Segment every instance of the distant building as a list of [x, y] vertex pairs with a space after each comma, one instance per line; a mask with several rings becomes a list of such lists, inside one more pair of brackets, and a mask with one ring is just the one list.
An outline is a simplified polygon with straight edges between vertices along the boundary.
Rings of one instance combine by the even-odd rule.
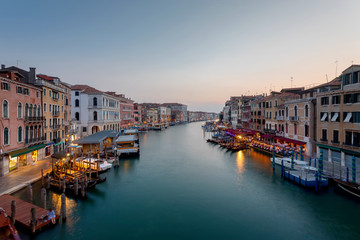
[[172, 121], [181, 122], [186, 122], [187, 120], [187, 105], [182, 104], [178, 103], [163, 103], [162, 106], [165, 106], [171, 109]]

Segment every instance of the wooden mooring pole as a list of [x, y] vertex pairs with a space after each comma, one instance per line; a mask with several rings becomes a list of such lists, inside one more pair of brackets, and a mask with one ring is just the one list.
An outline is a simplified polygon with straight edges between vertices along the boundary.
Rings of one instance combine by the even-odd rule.
[[78, 179], [76, 176], [74, 180], [75, 181], [74, 186], [74, 192], [75, 196], [78, 196]]
[[31, 208], [31, 219], [30, 221], [31, 225], [31, 229], [34, 234], [35, 232], [37, 223], [36, 216], [36, 208]]
[[33, 196], [32, 187], [30, 183], [27, 185], [28, 200], [30, 203], [31, 203], [33, 199]]
[[62, 193], [61, 196], [61, 204], [60, 219], [62, 223], [65, 222], [66, 218], [66, 197], [64, 193]]
[[43, 187], [41, 190], [41, 198], [42, 206], [45, 210], [46, 208], [46, 189]]

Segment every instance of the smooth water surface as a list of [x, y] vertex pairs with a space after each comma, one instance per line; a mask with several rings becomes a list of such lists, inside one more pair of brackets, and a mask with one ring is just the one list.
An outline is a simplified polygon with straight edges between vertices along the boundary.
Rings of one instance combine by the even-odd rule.
[[[174, 126], [159, 132], [153, 131], [142, 135], [140, 139], [141, 149], [141, 156], [136, 159], [120, 161], [120, 168], [112, 169], [107, 173], [107, 180], [89, 192], [87, 200], [77, 200], [70, 197], [67, 201], [67, 219], [66, 224], [56, 226], [37, 235], [35, 239], [216, 239], [360, 239], [359, 219], [360, 215], [360, 202], [342, 195], [335, 191], [332, 187], [320, 193], [302, 188], [281, 178], [279, 168], [274, 174], [270, 166], [269, 157], [255, 151], [249, 150], [233, 153], [207, 142], [201, 127], [201, 122], [184, 125]], [[58, 194], [49, 193], [50, 203], [59, 209], [60, 203]], [[24, 198], [26, 190], [15, 194]], [[33, 189], [41, 188], [38, 183]], [[41, 199], [36, 199], [38, 205]]]

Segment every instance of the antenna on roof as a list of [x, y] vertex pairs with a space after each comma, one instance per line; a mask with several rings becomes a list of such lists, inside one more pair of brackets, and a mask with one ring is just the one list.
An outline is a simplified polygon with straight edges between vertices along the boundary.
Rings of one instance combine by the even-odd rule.
[[19, 62], [22, 62], [20, 60], [16, 60], [17, 66], [18, 67], [19, 66]]
[[326, 73], [326, 79], [328, 83], [328, 75]]
[[291, 77], [291, 89], [293, 86], [293, 77]]

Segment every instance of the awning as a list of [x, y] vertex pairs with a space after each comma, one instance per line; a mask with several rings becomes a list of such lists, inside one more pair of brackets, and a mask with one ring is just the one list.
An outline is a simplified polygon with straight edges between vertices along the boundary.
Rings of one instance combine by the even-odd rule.
[[54, 142], [49, 142], [51, 143], [47, 143], [46, 146], [49, 146], [54, 144]]
[[43, 144], [41, 144], [27, 148], [25, 148], [17, 150], [7, 153], [7, 155], [12, 156], [10, 157], [15, 157], [26, 154], [45, 147], [47, 145]]
[[262, 137], [266, 139], [271, 139], [275, 137], [275, 135], [269, 134], [264, 134], [260, 137]]
[[302, 141], [301, 141], [287, 138], [279, 136], [276, 136], [275, 139], [276, 139], [287, 142], [288, 143], [292, 143], [296, 145], [303, 145], [307, 143]]
[[56, 146], [64, 143], [64, 141], [60, 142], [53, 145]]
[[332, 122], [338, 121], [337, 120], [339, 116], [339, 113], [336, 112], [332, 118], [331, 119]]
[[336, 147], [327, 145], [319, 144], [315, 144], [321, 148], [331, 149], [332, 150], [337, 151], [341, 151], [341, 148]]
[[327, 117], [327, 113], [324, 113], [321, 119], [321, 121], [325, 121]]
[[345, 122], [350, 122], [351, 116], [352, 118], [352, 113], [350, 112], [348, 112], [344, 121]]
[[82, 146], [76, 145], [69, 145], [68, 148], [82, 148]]
[[65, 158], [66, 157], [66, 153], [64, 152], [58, 152], [60, 153], [55, 153], [51, 155], [52, 158], [61, 159]]

